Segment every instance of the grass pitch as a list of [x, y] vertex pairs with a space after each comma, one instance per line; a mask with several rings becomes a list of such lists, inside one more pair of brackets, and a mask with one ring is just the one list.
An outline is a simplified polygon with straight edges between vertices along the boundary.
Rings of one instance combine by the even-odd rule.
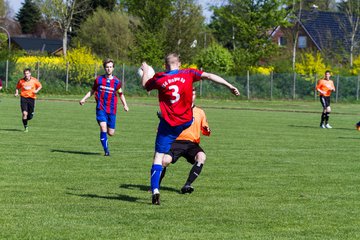
[[356, 131], [354, 125], [360, 118], [358, 104], [332, 104], [333, 112], [329, 118], [334, 129], [319, 129], [320, 102], [262, 102], [198, 100], [197, 104], [205, 109], [213, 135], [201, 139], [208, 158], [200, 176], [194, 184], [195, 190], [191, 195], [180, 195], [179, 191], [186, 179], [191, 166], [182, 160], [170, 166], [162, 185], [160, 206], [151, 206], [151, 196], [148, 192], [149, 175], [158, 120], [156, 116], [157, 102], [156, 98], [127, 98], [131, 112], [126, 113], [119, 107], [116, 135], [109, 139], [111, 158], [103, 157], [95, 115], [95, 104], [90, 101], [82, 107], [75, 101], [50, 101], [49, 97], [37, 100], [35, 119], [29, 122], [29, 133], [23, 132], [18, 98], [2, 97], [0, 104], [0, 190], [0, 239], [360, 239], [360, 209], [360, 173], [359, 154], [360, 132]]

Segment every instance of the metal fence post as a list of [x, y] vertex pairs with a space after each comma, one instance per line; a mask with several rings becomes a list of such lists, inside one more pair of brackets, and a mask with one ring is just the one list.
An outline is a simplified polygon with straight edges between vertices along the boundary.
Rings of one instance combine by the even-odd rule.
[[270, 76], [270, 100], [272, 100], [273, 96], [273, 71], [271, 71]]
[[335, 101], [337, 104], [338, 100], [339, 86], [339, 75], [337, 75], [336, 90], [336, 101]]
[[357, 83], [356, 98], [356, 100], [359, 100], [359, 86], [360, 78], [360, 74], [358, 74]]
[[316, 101], [317, 96], [317, 92], [316, 88], [317, 84], [317, 74], [315, 74], [314, 83], [314, 100]]
[[122, 82], [121, 87], [122, 85], [122, 90], [126, 89], [125, 88], [125, 77], [124, 79], [125, 71], [125, 65], [123, 62], [122, 67]]
[[250, 81], [249, 70], [247, 70], [247, 98], [249, 101], [250, 97], [250, 85], [249, 87]]
[[297, 98], [296, 97], [296, 78], [297, 76], [295, 70], [293, 73], [293, 99]]

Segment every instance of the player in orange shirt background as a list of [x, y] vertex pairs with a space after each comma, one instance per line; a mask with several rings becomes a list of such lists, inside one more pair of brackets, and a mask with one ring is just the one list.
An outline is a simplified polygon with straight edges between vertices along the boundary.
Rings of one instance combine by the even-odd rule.
[[31, 71], [28, 67], [22, 72], [24, 73], [24, 77], [19, 80], [16, 87], [15, 96], [17, 97], [19, 94], [19, 88], [21, 91], [20, 95], [21, 97], [20, 102], [22, 114], [22, 119], [24, 127], [24, 132], [28, 132], [28, 121], [32, 119], [34, 115], [36, 94], [41, 90], [42, 86], [40, 82], [35, 78], [31, 76]]
[[332, 128], [329, 123], [329, 115], [331, 111], [330, 102], [330, 97], [332, 92], [335, 92], [335, 89], [334, 84], [332, 80], [330, 80], [331, 72], [327, 70], [323, 79], [318, 80], [317, 84], [316, 89], [319, 93], [320, 99], [321, 105], [322, 103], [323, 111], [321, 117], [320, 127], [323, 128]]
[[192, 106], [193, 112], [193, 116], [194, 120], [190, 127], [184, 130], [177, 138], [173, 143], [171, 147], [170, 152], [166, 154], [163, 160], [163, 169], [160, 182], [165, 175], [166, 168], [170, 163], [174, 164], [180, 157], [184, 157], [191, 164], [193, 164], [193, 166], [189, 173], [188, 179], [184, 185], [181, 189], [181, 193], [191, 193], [194, 189], [191, 185], [200, 174], [206, 159], [206, 155], [203, 149], [199, 146], [200, 140], [200, 133], [206, 136], [210, 136], [211, 131], [208, 124], [205, 113], [201, 108], [195, 106], [194, 102], [196, 97], [196, 91], [193, 87], [193, 102]]

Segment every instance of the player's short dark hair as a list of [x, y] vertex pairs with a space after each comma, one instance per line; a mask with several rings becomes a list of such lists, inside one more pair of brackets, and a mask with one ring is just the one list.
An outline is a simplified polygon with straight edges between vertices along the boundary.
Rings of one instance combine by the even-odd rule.
[[167, 54], [164, 60], [165, 60], [165, 64], [170, 65], [170, 60], [173, 58], [177, 58], [179, 62], [181, 62], [180, 57], [180, 55], [176, 53], [171, 53]]
[[107, 59], [103, 60], [103, 67], [105, 68], [108, 63], [113, 63], [113, 68], [115, 66], [114, 61], [114, 60], [110, 58], [105, 58]]
[[330, 70], [326, 70], [325, 73], [326, 74], [327, 73], [331, 73], [331, 71]]
[[31, 69], [29, 68], [25, 68], [23, 71], [23, 73], [27, 72], [27, 71], [31, 73]]

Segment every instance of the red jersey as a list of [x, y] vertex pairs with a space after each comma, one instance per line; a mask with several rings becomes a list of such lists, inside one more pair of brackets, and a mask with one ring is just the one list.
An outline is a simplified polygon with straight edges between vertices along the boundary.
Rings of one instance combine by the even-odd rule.
[[160, 108], [162, 115], [166, 122], [173, 126], [178, 126], [187, 122], [191, 121], [193, 117], [192, 108], [192, 95], [193, 97], [192, 88], [193, 82], [199, 81], [203, 72], [199, 70], [195, 69], [184, 69], [180, 70], [172, 70], [172, 71], [156, 73], [153, 78], [147, 81], [145, 87], [147, 91], [158, 89], [158, 95]]

